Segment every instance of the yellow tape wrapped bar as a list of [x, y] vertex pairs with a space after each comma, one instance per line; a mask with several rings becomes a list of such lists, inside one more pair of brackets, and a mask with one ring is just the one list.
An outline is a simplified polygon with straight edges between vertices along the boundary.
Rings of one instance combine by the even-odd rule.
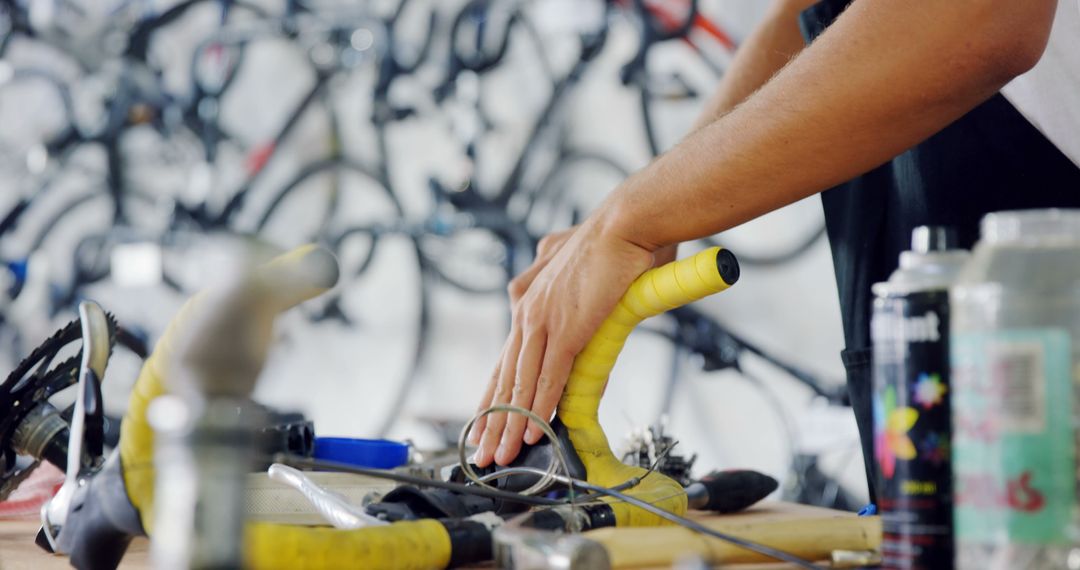
[[[728, 288], [737, 277], [737, 264], [732, 256], [716, 247], [689, 258], [649, 271], [638, 278], [575, 362], [557, 413], [568, 428], [571, 441], [585, 465], [590, 482], [611, 487], [644, 473], [643, 469], [626, 466], [616, 459], [598, 422], [598, 405], [614, 363], [631, 330], [642, 320]], [[350, 531], [259, 523], [249, 524], [245, 531], [249, 566], [253, 568], [445, 568], [451, 560], [451, 542], [447, 530], [439, 521], [427, 520]], [[144, 528], [151, 533], [154, 489], [153, 454], [154, 435], [145, 415], [150, 401], [166, 392], [165, 367], [172, 357], [172, 342], [198, 302], [198, 296], [185, 305], [164, 334], [140, 374], [121, 427], [120, 450], [128, 496], [142, 516]], [[634, 495], [680, 515], [686, 511], [686, 494], [678, 483], [655, 473], [631, 491]], [[664, 520], [626, 504], [611, 504], [619, 526], [648, 526], [666, 524]], [[267, 308], [275, 314], [324, 291], [325, 287], [314, 286], [291, 289], [279, 305]], [[273, 261], [264, 270], [265, 282], [271, 282], [274, 269], [295, 263], [303, 263], [316, 248], [307, 246]], [[730, 275], [727, 282], [720, 274]]]
[[391, 525], [353, 530], [341, 530], [324, 527], [305, 527], [263, 523], [251, 523], [245, 528], [247, 561], [249, 567], [259, 569], [301, 570], [306, 569], [359, 568], [374, 570], [421, 570], [446, 568], [450, 564], [451, 544], [446, 528], [438, 520], [428, 519], [410, 522], [399, 522]]
[[[445, 527], [434, 519], [351, 531], [260, 523], [249, 524], [245, 530], [247, 563], [250, 568], [285, 569], [321, 568], [419, 569], [444, 568], [449, 564], [451, 552], [450, 537]], [[170, 324], [142, 369], [129, 400], [129, 405], [121, 426], [120, 454], [128, 497], [139, 512], [146, 532], [152, 533], [155, 476], [153, 468], [154, 433], [147, 420], [146, 412], [151, 401], [167, 392], [166, 378], [177, 340], [199, 305], [201, 296], [197, 295], [187, 302]], [[276, 314], [327, 290], [333, 283], [306, 283], [280, 278], [281, 272], [307, 274], [304, 264], [326, 264], [328, 255], [314, 246], [305, 246], [273, 260], [253, 274], [253, 286], [275, 287], [274, 302], [265, 307], [264, 321], [268, 331]], [[325, 267], [319, 267], [309, 273], [325, 275]]]
[[[565, 390], [558, 407], [558, 416], [568, 429], [570, 439], [586, 470], [588, 481], [603, 486], [612, 487], [644, 474], [644, 469], [625, 465], [614, 456], [598, 420], [599, 404], [618, 355], [633, 328], [645, 319], [725, 290], [738, 279], [738, 266], [734, 256], [720, 248], [712, 248], [696, 255], [646, 272], [635, 281], [593, 338], [576, 358]], [[680, 483], [654, 472], [628, 493], [679, 515], [687, 511], [687, 497]], [[618, 526], [654, 526], [668, 524], [665, 520], [643, 510], [624, 503], [610, 501]]]

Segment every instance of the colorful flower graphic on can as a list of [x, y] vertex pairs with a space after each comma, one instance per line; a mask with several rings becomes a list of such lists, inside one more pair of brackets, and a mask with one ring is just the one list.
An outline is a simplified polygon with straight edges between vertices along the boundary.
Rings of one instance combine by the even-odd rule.
[[946, 386], [942, 381], [940, 374], [934, 374], [920, 373], [913, 387], [913, 401], [925, 410], [929, 410], [944, 403], [947, 390]]
[[917, 449], [908, 434], [919, 418], [918, 410], [908, 407], [897, 407], [895, 387], [890, 386], [885, 389], [883, 396], [874, 401], [875, 439], [875, 454], [882, 473], [887, 479], [894, 477], [897, 459], [908, 461], [917, 457]]

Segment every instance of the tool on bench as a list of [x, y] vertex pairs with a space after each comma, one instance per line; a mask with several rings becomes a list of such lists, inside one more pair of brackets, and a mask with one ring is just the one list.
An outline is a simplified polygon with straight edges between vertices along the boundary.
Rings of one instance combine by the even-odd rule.
[[[82, 375], [82, 353], [60, 359], [60, 354], [70, 345], [80, 342], [93, 344], [97, 350], [104, 350], [106, 360], [115, 343], [120, 344], [142, 358], [147, 352], [142, 341], [118, 325], [110, 314], [101, 313], [104, 324], [84, 329], [80, 318], [70, 322], [47, 339], [16, 366], [0, 384], [0, 501], [4, 500], [43, 461], [49, 461], [63, 471], [67, 471], [70, 433], [69, 423], [74, 412], [74, 405], [60, 411], [49, 402], [50, 398], [79, 382]], [[96, 442], [108, 438], [94, 430], [88, 435], [95, 443], [83, 450], [84, 454], [100, 449]], [[84, 463], [101, 464], [103, 456], [81, 458]], [[86, 339], [84, 332], [102, 333], [100, 339]], [[90, 318], [97, 318], [100, 311], [89, 308]], [[104, 362], [92, 363], [104, 370]], [[94, 382], [100, 382], [103, 378], [95, 377]], [[108, 419], [102, 417], [103, 428]]]
[[282, 464], [272, 464], [268, 471], [270, 479], [288, 485], [301, 493], [332, 526], [341, 529], [352, 529], [390, 524], [388, 522], [368, 514], [361, 508], [353, 505], [339, 495], [321, 488], [299, 470]]
[[[329, 253], [309, 246], [257, 270], [229, 291], [200, 295], [184, 307], [144, 367], [134, 389], [122, 427], [119, 458], [107, 481], [125, 504], [111, 506], [107, 514], [134, 513], [137, 532], [167, 533], [170, 525], [189, 524], [186, 544], [199, 551], [200, 539], [225, 547], [227, 538], [244, 550], [224, 549], [220, 558], [183, 558], [193, 567], [244, 565], [255, 568], [439, 568], [491, 560], [493, 539], [504, 520], [469, 502], [475, 497], [542, 507], [528, 514], [527, 524], [542, 529], [579, 530], [609, 526], [655, 526], [678, 522], [774, 557], [810, 566], [784, 553], [712, 531], [681, 517], [689, 505], [739, 507], [729, 502], [734, 495], [711, 490], [731, 483], [731, 479], [706, 479], [689, 489], [658, 473], [622, 464], [612, 453], [597, 419], [599, 402], [615, 359], [634, 326], [644, 319], [727, 288], [739, 278], [735, 256], [718, 248], [647, 272], [637, 279], [589, 344], [576, 359], [553, 425], [540, 421], [552, 446], [532, 446], [522, 456], [557, 457], [563, 472], [527, 467], [496, 474], [489, 481], [539, 474], [540, 491], [562, 484], [574, 497], [568, 501], [512, 492], [487, 483], [467, 485], [290, 456], [279, 459], [292, 467], [329, 468], [458, 492], [460, 512], [453, 517], [401, 520], [388, 525], [349, 530], [248, 522], [241, 529], [235, 511], [223, 521], [196, 516], [200, 511], [192, 508], [237, 487], [236, 465], [222, 472], [219, 481], [208, 482], [209, 469], [189, 469], [186, 482], [172, 476], [179, 474], [152, 461], [155, 439], [147, 411], [150, 402], [170, 390], [196, 402], [210, 394], [235, 403], [250, 393], [265, 352], [275, 314], [330, 287], [336, 265]], [[132, 531], [129, 517], [98, 517], [99, 528], [86, 531], [83, 543], [93, 537], [97, 552], [123, 553], [118, 535]], [[113, 568], [120, 556], [75, 559], [71, 560], [76, 567]], [[246, 343], [240, 355], [227, 353], [236, 342]], [[471, 479], [481, 478], [467, 463], [462, 471]], [[206, 465], [194, 447], [195, 466]], [[169, 480], [189, 488], [169, 487]], [[237, 427], [234, 422], [210, 427]], [[574, 455], [581, 464], [570, 467]], [[193, 426], [191, 419], [177, 425]], [[188, 498], [176, 502], [176, 493]]]
[[[85, 483], [84, 479], [98, 466], [97, 459], [103, 457], [104, 435], [103, 408], [100, 381], [104, 376], [111, 349], [109, 322], [105, 312], [95, 303], [84, 301], [78, 306], [83, 342], [76, 400], [70, 428], [71, 435], [66, 464], [66, 473], [64, 483], [53, 498], [42, 507], [42, 528], [39, 534], [39, 544], [44, 540], [54, 552], [67, 552], [58, 539], [67, 519], [74, 496], [79, 487]], [[85, 444], [87, 453], [82, 453]]]
[[[552, 426], [554, 432], [567, 449], [572, 449], [581, 461], [580, 466], [573, 466], [569, 475], [603, 487], [615, 487], [646, 475], [647, 469], [628, 466], [616, 458], [598, 421], [599, 404], [617, 357], [634, 327], [645, 319], [727, 289], [739, 279], [739, 267], [735, 256], [727, 250], [712, 248], [694, 256], [648, 271], [635, 281], [583, 350], [576, 357]], [[678, 482], [654, 472], [631, 491], [634, 496], [677, 514], [685, 513], [687, 506], [686, 493]], [[610, 498], [605, 500], [611, 509], [613, 518], [619, 525], [646, 526], [665, 524], [661, 518]], [[511, 467], [530, 464], [534, 446], [525, 449]], [[479, 477], [466, 462], [462, 468], [470, 479], [478, 481]]]

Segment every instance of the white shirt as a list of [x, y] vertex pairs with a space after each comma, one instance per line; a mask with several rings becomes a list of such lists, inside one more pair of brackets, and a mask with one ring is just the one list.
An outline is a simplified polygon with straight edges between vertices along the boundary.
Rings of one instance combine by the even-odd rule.
[[1057, 12], [1047, 50], [1038, 64], [1027, 73], [1015, 79], [1002, 90], [1007, 99], [1037, 128], [1067, 156], [1080, 167], [1080, 0], [1059, 0]]

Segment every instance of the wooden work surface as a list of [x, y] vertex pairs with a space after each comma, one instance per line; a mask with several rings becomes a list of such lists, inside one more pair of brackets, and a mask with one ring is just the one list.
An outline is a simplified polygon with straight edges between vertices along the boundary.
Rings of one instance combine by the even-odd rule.
[[[67, 558], [46, 554], [33, 543], [39, 524], [38, 518], [14, 520], [0, 520], [0, 570], [42, 570], [70, 568]], [[706, 522], [727, 521], [750, 524], [779, 522], [789, 524], [805, 521], [811, 524], [822, 517], [846, 517], [844, 513], [797, 505], [778, 503], [769, 503], [737, 515], [717, 516], [698, 514], [693, 518]], [[148, 541], [143, 538], [135, 539], [119, 568], [132, 570], [149, 568]], [[789, 566], [781, 564], [756, 564], [732, 566], [726, 564], [724, 568], [738, 568], [760, 570], [786, 570]]]

